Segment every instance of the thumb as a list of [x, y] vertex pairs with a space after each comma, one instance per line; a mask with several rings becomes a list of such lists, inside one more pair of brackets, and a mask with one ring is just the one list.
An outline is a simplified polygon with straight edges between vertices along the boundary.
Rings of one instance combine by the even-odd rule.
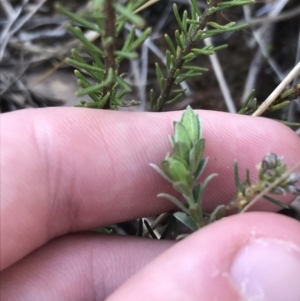
[[231, 301], [235, 300], [300, 301], [300, 288], [299, 284], [300, 274], [300, 222], [272, 213], [247, 213], [224, 219], [197, 232], [180, 242], [163, 253], [125, 283], [106, 300], [112, 301], [119, 300], [135, 300], [184, 300], [188, 301], [197, 300], [213, 301], [214, 300]]

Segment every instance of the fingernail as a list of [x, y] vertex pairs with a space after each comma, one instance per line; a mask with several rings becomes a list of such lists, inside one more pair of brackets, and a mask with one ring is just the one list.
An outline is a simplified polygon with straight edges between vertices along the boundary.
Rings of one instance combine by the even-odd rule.
[[231, 278], [245, 300], [250, 301], [284, 301], [282, 300], [296, 301], [300, 301], [300, 252], [299, 247], [291, 243], [282, 240], [262, 239], [258, 239], [250, 242], [239, 251], [234, 260], [230, 272]]

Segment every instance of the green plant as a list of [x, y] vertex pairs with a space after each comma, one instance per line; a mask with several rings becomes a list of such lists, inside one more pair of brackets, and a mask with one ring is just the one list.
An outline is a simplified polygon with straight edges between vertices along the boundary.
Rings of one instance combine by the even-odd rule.
[[[75, 94], [78, 96], [88, 95], [94, 102], [87, 102], [83, 101], [77, 106], [95, 108], [115, 109], [119, 106], [128, 105], [123, 99], [126, 94], [132, 90], [129, 85], [124, 79], [127, 74], [120, 74], [119, 69], [120, 65], [124, 59], [134, 59], [138, 56], [135, 51], [145, 40], [152, 30], [148, 27], [140, 37], [136, 38], [135, 33], [135, 27], [139, 28], [144, 26], [144, 20], [134, 13], [134, 12], [145, 0], [133, 1], [128, 1], [127, 6], [124, 7], [115, 1], [97, 0], [92, 0], [93, 12], [85, 16], [79, 16], [68, 11], [58, 4], [56, 6], [59, 11], [64, 14], [77, 24], [84, 28], [95, 31], [101, 39], [101, 47], [98, 47], [86, 38], [81, 29], [77, 26], [67, 25], [68, 30], [81, 41], [83, 48], [91, 58], [91, 63], [86, 61], [80, 53], [76, 49], [72, 49], [72, 58], [68, 58], [66, 62], [78, 69], [74, 72], [82, 89]], [[119, 35], [127, 22], [132, 23], [132, 28], [122, 48], [116, 50], [116, 39]], [[88, 74], [92, 80], [89, 80], [83, 73]], [[130, 102], [132, 106], [136, 102]]]
[[[77, 50], [72, 50], [72, 58], [67, 59], [67, 63], [77, 68], [75, 74], [82, 89], [77, 92], [77, 96], [89, 95], [93, 102], [82, 101], [80, 106], [95, 108], [108, 108], [115, 109], [119, 106], [138, 104], [138, 101], [125, 102], [124, 98], [132, 89], [125, 79], [127, 74], [119, 74], [119, 68], [122, 61], [126, 59], [132, 60], [138, 57], [137, 49], [151, 33], [151, 29], [147, 28], [141, 32], [140, 36], [136, 38], [136, 28], [144, 28], [144, 20], [134, 12], [148, 1], [144, 0], [128, 0], [124, 6], [120, 5], [117, 1], [93, 0], [93, 12], [87, 15], [79, 16], [68, 11], [58, 4], [57, 9], [75, 23], [86, 29], [96, 31], [101, 39], [101, 47], [98, 47], [86, 38], [79, 26], [67, 25], [68, 30], [81, 41], [83, 48], [91, 58], [91, 62], [87, 62]], [[198, 7], [196, 0], [190, 0], [190, 14], [186, 10], [181, 17], [177, 5], [173, 4], [173, 10], [179, 29], [175, 31], [175, 37], [174, 42], [166, 33], [165, 38], [169, 49], [166, 52], [166, 60], [165, 65], [155, 64], [157, 79], [160, 91], [150, 91], [150, 106], [152, 111], [161, 111], [164, 105], [173, 103], [181, 97], [185, 91], [178, 86], [181, 82], [189, 78], [202, 75], [208, 69], [192, 65], [192, 60], [201, 55], [211, 55], [218, 51], [227, 47], [227, 45], [214, 46], [210, 45], [199, 47], [199, 43], [205, 39], [216, 35], [243, 29], [248, 26], [245, 24], [236, 26], [234, 22], [223, 25], [210, 21], [212, 17], [220, 11], [231, 7], [251, 4], [255, 0], [233, 0], [225, 1], [211, 0], [207, 2], [207, 7], [202, 13]], [[116, 41], [127, 22], [131, 25], [131, 29], [121, 49], [116, 49]], [[82, 71], [89, 75], [93, 80], [94, 84], [85, 76]]]
[[198, 182], [207, 164], [208, 158], [203, 158], [203, 154], [205, 145], [205, 140], [202, 136], [202, 127], [200, 117], [194, 113], [192, 109], [188, 107], [182, 116], [181, 120], [174, 123], [174, 135], [169, 138], [172, 146], [172, 152], [167, 154], [160, 168], [152, 163], [151, 166], [165, 179], [170, 182], [175, 190], [182, 195], [184, 202], [171, 195], [162, 193], [157, 196], [166, 198], [175, 204], [181, 211], [174, 214], [174, 216], [189, 228], [194, 231], [227, 215], [233, 212], [243, 212], [255, 203], [261, 197], [270, 202], [284, 208], [289, 208], [285, 204], [267, 195], [268, 193], [277, 194], [291, 193], [294, 194], [300, 194], [300, 187], [295, 186], [300, 180], [300, 175], [291, 171], [287, 171], [287, 166], [283, 161], [283, 157], [279, 157], [273, 153], [268, 154], [264, 157], [262, 162], [257, 166], [258, 172], [258, 181], [251, 184], [249, 168], [246, 173], [246, 179], [242, 181], [240, 179], [237, 162], [234, 163], [234, 175], [236, 188], [236, 192], [231, 201], [219, 206], [210, 214], [202, 211], [203, 192], [208, 184], [217, 174], [211, 174], [202, 182]]
[[[120, 66], [124, 61], [138, 59], [138, 49], [151, 34], [151, 28], [143, 29], [146, 23], [136, 12], [141, 9], [148, 0], [127, 0], [123, 6], [116, 1], [104, 0], [92, 0], [93, 10], [90, 14], [74, 14], [57, 4], [57, 9], [71, 20], [72, 24], [67, 25], [68, 30], [81, 41], [82, 46], [81, 50], [72, 49], [72, 58], [67, 58], [67, 63], [75, 67], [75, 74], [82, 89], [76, 92], [77, 96], [89, 95], [92, 101], [81, 101], [80, 107], [107, 109], [116, 109], [121, 106], [138, 105], [138, 101], [127, 100], [131, 87], [126, 80], [126, 73], [120, 73]], [[255, 183], [251, 183], [248, 169], [245, 180], [241, 181], [239, 175], [237, 161], [234, 166], [235, 174], [236, 193], [228, 203], [219, 206], [211, 213], [203, 212], [202, 205], [204, 191], [209, 182], [217, 175], [213, 173], [201, 182], [199, 181], [209, 158], [203, 158], [205, 140], [202, 135], [201, 119], [188, 107], [179, 122], [174, 122], [174, 134], [170, 139], [172, 147], [172, 153], [168, 153], [161, 167], [150, 165], [171, 184], [182, 199], [163, 193], [157, 196], [167, 198], [182, 210], [171, 215], [194, 231], [233, 212], [244, 212], [258, 199], [262, 197], [271, 202], [282, 207], [287, 207], [282, 203], [266, 194], [270, 193], [299, 193], [299, 188], [295, 185], [300, 179], [298, 174], [289, 172], [281, 157], [271, 154], [267, 154], [258, 168], [259, 180]], [[159, 89], [155, 91], [150, 89], [149, 96], [150, 110], [155, 111], [161, 111], [165, 105], [175, 103], [186, 91], [179, 86], [186, 79], [202, 75], [207, 69], [193, 64], [193, 60], [201, 55], [211, 55], [228, 46], [222, 45], [216, 47], [212, 45], [200, 46], [203, 40], [216, 35], [243, 29], [248, 25], [244, 24], [237, 27], [233, 21], [223, 26], [212, 20], [213, 16], [222, 10], [235, 6], [240, 6], [253, 3], [253, 0], [207, 0], [207, 6], [202, 13], [198, 7], [196, 0], [190, 0], [190, 12], [184, 11], [181, 15], [175, 3], [173, 7], [173, 12], [179, 28], [174, 32], [174, 39], [168, 35], [164, 35], [168, 48], [165, 54], [166, 59], [165, 64], [155, 63], [156, 77]], [[300, 88], [299, 84], [283, 92], [273, 99], [273, 104], [266, 106], [268, 111], [278, 110], [287, 105], [299, 95]], [[239, 113], [244, 114], [255, 114], [260, 107], [251, 91]], [[157, 238], [153, 230], [168, 214], [163, 214], [151, 225], [144, 220], [147, 231], [152, 237]], [[94, 31], [101, 42], [99, 47], [87, 38], [81, 28]], [[131, 28], [121, 48], [117, 48], [116, 40], [120, 38], [126, 24]], [[143, 235], [143, 224], [140, 219], [138, 235]], [[164, 231], [169, 230], [170, 225], [174, 223], [173, 218]], [[83, 54], [88, 54], [88, 60]]]

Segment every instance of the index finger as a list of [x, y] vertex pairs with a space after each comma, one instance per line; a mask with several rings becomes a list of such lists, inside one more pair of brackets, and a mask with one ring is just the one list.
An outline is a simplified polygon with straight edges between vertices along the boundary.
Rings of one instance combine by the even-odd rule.
[[[1, 143], [2, 147], [1, 162], [2, 185], [1, 193], [2, 233], [1, 268], [6, 267], [54, 237], [65, 233], [89, 229], [97, 226], [110, 224], [142, 216], [148, 216], [169, 210], [173, 206], [167, 201], [155, 198], [159, 192], [172, 192], [171, 186], [149, 167], [149, 163], [160, 164], [166, 153], [170, 149], [167, 135], [172, 133], [172, 121], [180, 118], [181, 111], [161, 114], [99, 111], [71, 108], [52, 108], [54, 109], [29, 110], [6, 114], [1, 117]], [[206, 194], [206, 209], [229, 200], [234, 192], [233, 175], [233, 160], [237, 158], [242, 172], [248, 167], [253, 168], [260, 161], [265, 153], [272, 151], [285, 157], [288, 164], [292, 166], [300, 160], [300, 141], [292, 131], [278, 123], [264, 119], [204, 111], [200, 113], [203, 120], [206, 143], [205, 155], [210, 157], [207, 173], [217, 172], [220, 176], [213, 181]]]

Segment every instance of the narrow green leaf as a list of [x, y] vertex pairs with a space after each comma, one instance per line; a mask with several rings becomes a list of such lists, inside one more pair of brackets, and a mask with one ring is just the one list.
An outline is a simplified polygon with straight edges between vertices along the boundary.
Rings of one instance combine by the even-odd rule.
[[173, 10], [176, 20], [178, 24], [178, 25], [182, 31], [186, 34], [187, 34], [186, 28], [185, 28], [179, 15], [178, 9], [176, 4], [174, 2], [173, 6]]
[[182, 42], [180, 34], [178, 30], [176, 30], [175, 33], [175, 37], [177, 44], [182, 51], [184, 48], [184, 46]]
[[182, 76], [188, 76], [185, 78], [191, 78], [200, 76], [204, 73], [200, 73], [192, 72], [190, 73], [182, 74]]
[[251, 186], [250, 171], [247, 167], [246, 172], [246, 181], [247, 185]]
[[132, 51], [138, 48], [148, 37], [151, 33], [152, 28], [147, 28], [147, 29], [143, 31], [143, 32], [132, 44], [128, 46], [128, 51]]
[[176, 182], [173, 182], [173, 186], [175, 190], [179, 192], [185, 196], [187, 196], [191, 195], [192, 191], [190, 186], [187, 183], [180, 181]]
[[197, 231], [199, 228], [196, 222], [189, 216], [186, 213], [182, 212], [177, 212], [173, 214], [173, 216], [186, 226], [193, 231]]
[[128, 52], [121, 50], [123, 51], [116, 51], [114, 52], [116, 56], [120, 57], [121, 58], [129, 59], [130, 60], [134, 60], [138, 58], [138, 54], [135, 52]]
[[196, 203], [199, 203], [199, 197], [201, 189], [201, 184], [199, 183], [195, 185], [193, 189], [193, 197]]
[[193, 76], [193, 71], [189, 70], [191, 71], [189, 71], [184, 74], [180, 74], [176, 79], [175, 84], [177, 84], [177, 85], [189, 78]]
[[187, 165], [182, 159], [178, 158], [169, 157], [162, 162], [162, 168], [166, 175], [174, 181], [177, 182], [177, 181], [181, 181], [185, 183], [189, 186], [191, 182], [191, 181], [187, 167]]
[[[175, 68], [176, 64], [176, 60], [174, 56], [172, 55], [171, 54], [171, 59], [172, 67]], [[180, 72], [180, 69], [177, 69], [175, 70]], [[176, 78], [176, 74], [174, 77]]]
[[103, 108], [105, 104], [106, 104], [109, 99], [111, 95], [112, 94], [108, 92], [102, 99], [101, 98], [98, 104], [98, 108]]
[[[86, 62], [77, 51], [76, 49], [72, 49], [71, 51], [72, 57], [73, 55], [74, 60], [67, 58], [66, 62], [76, 68], [83, 69], [87, 71], [97, 82], [101, 82], [103, 80], [104, 70], [103, 68], [95, 64], [96, 65], [91, 65], [86, 63]], [[76, 63], [78, 62], [79, 64]], [[97, 68], [99, 69], [94, 69]]]
[[191, 36], [194, 31], [196, 28], [196, 27], [199, 23], [198, 21], [194, 21], [187, 19], [188, 29], [188, 36]]
[[[177, 56], [176, 52], [175, 47], [171, 39], [168, 34], [165, 34], [164, 36], [167, 43], [169, 47], [169, 49], [173, 56], [175, 57]], [[173, 67], [175, 66], [173, 63]]]
[[96, 85], [83, 89], [80, 90], [75, 93], [76, 96], [81, 96], [86, 95], [92, 92], [101, 92], [104, 86], [104, 85], [105, 84], [101, 83]]
[[104, 37], [103, 35], [102, 40], [102, 44], [105, 49], [109, 48], [114, 42], [114, 38], [112, 37]]
[[132, 26], [127, 37], [126, 36], [125, 42], [123, 46], [122, 50], [127, 51], [127, 50], [132, 43], [133, 43], [135, 35], [135, 29], [136, 31], [135, 27]]
[[219, 175], [215, 173], [214, 173], [212, 174], [211, 174], [207, 177], [203, 183], [203, 190], [204, 190], [211, 180], [217, 176]]
[[109, 68], [107, 74], [106, 78], [103, 84], [104, 86], [108, 86], [112, 83], [113, 83], [115, 76], [115, 74], [113, 68]]
[[119, 16], [117, 19], [116, 24], [117, 24], [116, 31], [117, 36], [119, 36], [120, 32], [124, 29], [125, 24], [127, 23], [127, 19], [123, 16]]
[[104, 4], [106, 0], [93, 0], [91, 1], [92, 5], [92, 7], [95, 11], [96, 10], [102, 9]]
[[287, 107], [290, 103], [292, 101], [285, 101], [279, 104], [275, 105], [274, 105], [268, 108], [267, 111], [272, 112], [272, 111], [276, 111], [285, 108], [283, 107]]
[[159, 82], [161, 90], [162, 88], [163, 90], [163, 86], [161, 80], [162, 79], [164, 78], [163, 74], [160, 67], [158, 63], [155, 63], [156, 75], [157, 81]]
[[150, 166], [165, 179], [169, 182], [172, 183], [172, 179], [167, 175], [166, 174], [165, 172], [156, 165], [151, 163]]
[[94, 71], [102, 73], [104, 73], [104, 70], [100, 68], [93, 66], [90, 65], [85, 62], [81, 62], [68, 58], [66, 59], [66, 63], [75, 67], [76, 68], [80, 68], [89, 71]]
[[189, 133], [188, 133], [186, 128], [185, 127], [182, 123], [182, 122], [175, 121], [173, 122], [174, 126], [174, 141], [177, 142], [181, 142], [187, 145], [188, 148], [192, 147], [191, 146], [191, 141], [189, 137]]
[[182, 23], [182, 24], [184, 28], [184, 31], [187, 35], [187, 22], [188, 12], [185, 10], [183, 14]]
[[194, 39], [192, 40], [195, 42], [199, 40], [201, 40], [203, 34], [203, 30], [199, 30], [197, 34], [196, 34]]
[[161, 90], [164, 90], [165, 88], [166, 79], [165, 78], [161, 78], [159, 82], [160, 88], [161, 86]]
[[228, 45], [226, 44], [222, 45], [221, 45], [217, 47], [212, 48], [212, 49], [214, 52], [228, 48]]
[[166, 52], [166, 63], [167, 71], [169, 72], [171, 68], [171, 53], [168, 49]]
[[186, 162], [187, 166], [189, 163], [189, 150], [188, 146], [184, 143], [180, 142], [176, 142], [173, 147], [173, 152], [174, 156], [175, 156], [182, 159], [182, 160]]
[[72, 34], [78, 38], [86, 49], [88, 51], [95, 52], [102, 56], [104, 55], [104, 52], [95, 45], [90, 41], [86, 38], [79, 27], [74, 27], [69, 24], [66, 27]]
[[241, 187], [242, 189], [240, 182], [238, 167], [238, 163], [236, 160], [234, 163], [234, 172], [235, 184], [238, 191], [241, 191]]
[[208, 68], [200, 67], [196, 66], [184, 65], [182, 68], [186, 70], [191, 70], [201, 72], [206, 72], [210, 70]]
[[188, 213], [188, 209], [185, 207], [183, 203], [173, 196], [165, 193], [161, 193], [156, 196], [159, 197], [165, 198], [172, 202], [173, 203], [178, 207], [184, 212]]
[[224, 217], [225, 217], [226, 213], [226, 206], [224, 205], [220, 205], [218, 206], [217, 206], [211, 214], [209, 220], [209, 224], [210, 224]]
[[56, 4], [55, 7], [58, 11], [66, 16], [73, 21], [80, 24], [81, 25], [86, 28], [94, 31], [98, 31], [99, 30], [98, 26], [90, 22], [76, 14], [73, 13], [65, 9], [62, 5], [58, 4]]
[[154, 91], [152, 88], [150, 91], [150, 96], [149, 94], [150, 98], [150, 103], [151, 111], [153, 111], [155, 107], [154, 98]]
[[131, 87], [130, 86], [122, 77], [118, 76], [115, 77], [116, 80], [125, 91], [129, 92], [131, 91]]
[[240, 111], [239, 110], [238, 114], [243, 114], [241, 113], [245, 110], [243, 109], [247, 109], [249, 102], [252, 100], [255, 93], [255, 89], [252, 89], [251, 91], [244, 102], [242, 107]]
[[269, 196], [265, 195], [264, 194], [263, 198], [272, 203], [284, 209], [289, 209], [289, 206], [284, 203], [273, 198]]
[[203, 196], [205, 190], [208, 184], [213, 178], [217, 176], [217, 174], [213, 173], [215, 174], [210, 174], [204, 181], [203, 183], [199, 183], [200, 185], [200, 186], [197, 202], [200, 207], [201, 208], [202, 208], [202, 204]]
[[72, 50], [71, 48], [71, 54], [75, 60], [79, 62], [86, 63], [82, 56], [79, 54], [77, 50], [73, 48]]
[[188, 89], [175, 89], [171, 91], [173, 92], [171, 93], [183, 93]]
[[202, 159], [203, 154], [205, 145], [205, 139], [200, 139], [195, 143], [190, 151], [189, 155], [190, 169], [191, 173], [193, 173], [194, 174], [197, 170], [200, 163]]
[[[78, 78], [77, 83], [81, 88], [87, 88], [91, 86], [91, 84], [87, 84], [86, 82], [79, 79]], [[78, 71], [80, 70], [76, 70], [74, 71]]]
[[175, 142], [173, 137], [169, 135], [169, 140], [171, 144], [172, 148], [173, 146], [174, 148]]
[[191, 141], [194, 142], [195, 142], [201, 138], [200, 122], [199, 117], [198, 115], [194, 113], [194, 112], [190, 106], [189, 105], [182, 115], [181, 120], [182, 125], [184, 126], [188, 134]]
[[196, 54], [205, 55], [210, 55], [214, 54], [214, 51], [212, 50], [207, 50], [195, 48], [192, 48], [191, 51]]
[[186, 63], [194, 59], [194, 58], [198, 55], [194, 53], [190, 53], [184, 56], [185, 63]]
[[95, 66], [99, 68], [103, 69], [105, 68], [104, 64], [101, 60], [102, 57], [103, 59], [103, 56], [99, 56], [99, 54], [93, 51], [89, 51], [89, 53], [94, 61]]
[[114, 7], [117, 12], [121, 15], [126, 17], [131, 23], [135, 25], [139, 28], [143, 28], [145, 26], [145, 22], [143, 18], [140, 17], [131, 11], [129, 9], [118, 3], [114, 3]]
[[183, 94], [184, 93], [178, 93], [177, 95], [170, 100], [165, 103], [166, 105], [175, 103]]
[[192, 6], [192, 13], [193, 11], [197, 14], [195, 15], [193, 15], [193, 19], [196, 20], [196, 17], [200, 17], [201, 16], [201, 12], [198, 5], [197, 0], [190, 0], [190, 2]]
[[91, 85], [91, 84], [84, 76], [79, 70], [74, 70], [74, 73], [77, 78], [78, 79], [83, 82], [84, 86], [86, 87], [90, 87]]
[[230, 1], [222, 2], [218, 3], [218, 6], [215, 11], [217, 11], [229, 8], [235, 6], [240, 6], [252, 4], [256, 1], [252, 0], [233, 0], [235, 1]]
[[195, 176], [195, 182], [198, 181], [204, 170], [208, 162], [208, 158], [203, 158], [200, 162], [200, 163], [197, 170], [196, 169]]
[[295, 127], [300, 127], [300, 123], [287, 121], [279, 120], [277, 120], [277, 121], [282, 123], [288, 126]]
[[176, 70], [174, 74], [174, 78], [177, 78], [180, 74], [181, 70], [179, 68], [177, 69]]
[[211, 37], [218, 34], [222, 34], [224, 33], [236, 31], [244, 29], [248, 27], [248, 24], [241, 24], [243, 25], [233, 26], [232, 27], [225, 29], [219, 29], [205, 30], [202, 35], [201, 38], [201, 40], [208, 38], [206, 37]]
[[231, 22], [225, 25], [221, 25], [215, 22], [209, 22], [206, 24], [216, 29], [227, 29], [234, 26], [237, 23], [235, 22]]
[[84, 107], [91, 108], [95, 108], [99, 109], [103, 108], [103, 107], [107, 101], [110, 95], [110, 93], [109, 93], [106, 95], [101, 99], [96, 102], [92, 103], [86, 103], [85, 102]]

